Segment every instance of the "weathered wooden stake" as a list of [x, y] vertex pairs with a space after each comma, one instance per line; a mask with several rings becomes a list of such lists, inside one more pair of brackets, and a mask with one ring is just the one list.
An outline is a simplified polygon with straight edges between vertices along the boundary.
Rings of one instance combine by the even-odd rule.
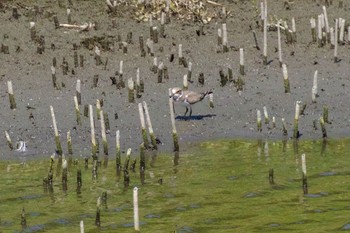
[[15, 110], [16, 108], [16, 103], [13, 90], [12, 81], [7, 81], [8, 91], [10, 106], [11, 109]]
[[141, 98], [142, 94], [141, 96], [141, 83], [140, 76], [140, 72], [139, 68], [137, 68], [136, 77], [136, 98]]
[[82, 219], [80, 222], [80, 233], [85, 233], [84, 227], [84, 223]]
[[30, 22], [30, 30], [31, 40], [36, 41], [37, 41], [37, 35], [35, 26], [35, 22]]
[[229, 51], [228, 47], [227, 32], [227, 27], [226, 23], [224, 23], [222, 24], [222, 28], [223, 42], [222, 40], [223, 48], [223, 53], [225, 53]]
[[290, 85], [288, 75], [287, 65], [286, 64], [282, 64], [282, 70], [284, 81], [284, 85], [285, 93], [290, 93]]
[[[177, 152], [179, 151], [179, 146], [178, 137], [176, 129], [175, 120], [174, 111], [173, 102], [172, 98], [169, 98], [170, 115], [172, 126], [172, 132], [174, 148], [174, 151]], [[173, 95], [172, 94], [172, 91], [170, 87], [169, 89], [169, 96]]]
[[5, 130], [5, 134], [8, 146], [9, 146], [10, 150], [13, 150], [14, 148], [12, 142], [12, 141], [8, 132], [6, 131]]
[[330, 123], [328, 117], [328, 106], [324, 105], [326, 106], [323, 106], [323, 118], [325, 123]]
[[330, 48], [333, 49], [335, 48], [335, 41], [334, 28], [332, 27], [330, 27]]
[[192, 74], [192, 62], [188, 62], [188, 65], [187, 78], [188, 81], [191, 82]]
[[325, 6], [322, 7], [323, 11], [324, 20], [325, 28], [326, 36], [326, 40], [329, 44], [330, 40], [330, 30], [329, 23], [328, 19], [327, 10]]
[[99, 99], [96, 99], [96, 116], [97, 120], [100, 120], [101, 104], [101, 103]]
[[323, 19], [323, 15], [321, 14], [322, 15], [318, 15], [318, 47], [322, 47], [323, 45], [323, 32], [322, 27]]
[[63, 159], [62, 166], [62, 183], [63, 191], [66, 191], [67, 190], [68, 174], [68, 163], [66, 159]]
[[103, 110], [101, 110], [100, 113], [100, 118], [101, 130], [101, 134], [103, 146], [104, 155], [108, 156], [109, 152], [108, 154], [108, 143], [106, 133], [106, 131], [104, 117]]
[[288, 135], [287, 126], [284, 118], [281, 119], [282, 123], [283, 129], [282, 128], [283, 135], [287, 136]]
[[139, 39], [140, 51], [141, 51], [140, 55], [141, 57], [145, 57], [146, 56], [146, 52], [144, 46], [144, 42], [143, 35], [141, 35], [140, 37], [139, 35]]
[[93, 114], [93, 109], [92, 105], [89, 105], [89, 114], [90, 120], [91, 136], [92, 152], [92, 157], [94, 161], [97, 161], [97, 147], [95, 134], [95, 130]]
[[270, 185], [274, 185], [274, 171], [271, 167], [271, 169], [269, 169], [269, 183]]
[[26, 215], [24, 207], [22, 209], [21, 218], [21, 222], [22, 230], [24, 230], [27, 226]]
[[296, 37], [297, 39], [296, 34], [296, 30], [295, 19], [293, 16], [292, 21], [292, 43], [296, 43]]
[[301, 155], [302, 171], [302, 183], [303, 191], [304, 195], [308, 194], [308, 185], [307, 181], [306, 166], [306, 155], [304, 154]]
[[121, 157], [120, 140], [120, 132], [118, 129], [116, 132], [116, 163], [117, 177], [120, 177], [121, 169], [122, 165], [121, 167]]
[[125, 188], [129, 187], [130, 180], [129, 173], [129, 165], [131, 153], [131, 148], [128, 148], [125, 160], [123, 169], [124, 177], [124, 186]]
[[68, 24], [72, 24], [71, 10], [72, 9], [67, 9], [67, 18]]
[[264, 118], [264, 120], [265, 124], [269, 124], [269, 118], [267, 110], [267, 107], [265, 106], [263, 106]]
[[51, 115], [53, 123], [54, 131], [55, 136], [56, 148], [58, 155], [62, 156], [62, 149], [60, 141], [59, 136], [58, 130], [55, 117], [54, 110], [52, 106], [50, 106]]
[[209, 106], [210, 108], [214, 108], [214, 104], [213, 100], [214, 98], [213, 97], [213, 93], [210, 93], [209, 96]]
[[100, 211], [101, 201], [101, 197], [98, 197], [97, 202], [97, 207], [95, 220], [95, 224], [98, 228], [99, 227], [101, 226]]
[[143, 102], [143, 107], [145, 112], [148, 128], [149, 133], [152, 145], [152, 148], [155, 150], [159, 149], [157, 148], [157, 144], [156, 137], [155, 137], [152, 125], [150, 116], [147, 104], [144, 100]]
[[160, 33], [160, 37], [164, 38], [165, 36], [165, 15], [166, 17], [165, 12], [161, 12], [161, 20]]
[[186, 73], [183, 77], [183, 90], [188, 90], [188, 79]]
[[345, 26], [345, 19], [340, 18], [339, 21], [340, 32], [339, 33], [339, 44], [342, 45], [344, 44], [344, 40]]
[[73, 155], [72, 140], [70, 131], [68, 131], [67, 134], [67, 142], [68, 154], [69, 156]]
[[217, 44], [218, 46], [222, 46], [223, 45], [222, 30], [221, 28], [218, 28], [218, 34], [217, 32], [218, 39], [216, 40], [218, 40]]
[[339, 60], [338, 59], [338, 19], [335, 19], [335, 26], [334, 39], [335, 37], [334, 44], [334, 61], [336, 64]]
[[130, 79], [129, 77], [128, 82], [128, 99], [129, 103], [134, 103], [135, 101], [134, 86], [134, 82], [131, 77]]
[[182, 44], [179, 44], [178, 51], [178, 55], [179, 65], [183, 65], [186, 69], [188, 66], [186, 59], [183, 57]]
[[136, 232], [140, 232], [139, 218], [138, 201], [138, 188], [136, 187], [134, 187], [133, 192], [133, 205], [134, 209], [133, 207], [134, 215], [134, 228]]
[[157, 81], [158, 83], [162, 83], [163, 78], [164, 74], [164, 67], [163, 62], [161, 62], [158, 67], [157, 70], [158, 70], [158, 74]]
[[245, 75], [244, 62], [244, 49], [242, 48], [240, 48], [240, 67], [239, 71], [240, 69], [240, 73], [243, 77]]
[[56, 89], [59, 89], [57, 83], [56, 70], [54, 66], [51, 66], [51, 70], [52, 76], [53, 87]]
[[267, 53], [267, 14], [266, 9], [267, 11], [267, 7], [265, 4], [265, 16], [263, 22], [263, 64], [266, 65], [268, 64]]
[[282, 53], [281, 38], [280, 28], [280, 24], [278, 21], [277, 25], [278, 39], [278, 47], [279, 61], [280, 67], [282, 67], [283, 61], [282, 57]]
[[101, 53], [100, 49], [96, 46], [95, 47], [95, 51], [94, 49], [95, 54], [95, 58], [96, 66], [98, 66], [102, 64]]
[[81, 81], [82, 80], [78, 79], [76, 85], [76, 95], [78, 103], [78, 105], [81, 105]]
[[294, 126], [293, 137], [294, 139], [298, 139], [299, 135], [299, 131], [298, 127], [299, 119], [300, 109], [300, 105], [301, 101], [296, 101], [295, 115], [294, 120]]
[[311, 32], [312, 42], [317, 42], [316, 29], [316, 22], [315, 18], [311, 18], [310, 21], [311, 28]]
[[257, 110], [257, 129], [260, 133], [262, 131], [262, 127], [261, 114], [260, 110]]
[[79, 107], [78, 100], [77, 96], [74, 96], [74, 103], [75, 107], [76, 119], [77, 125], [81, 126], [81, 116]]
[[144, 112], [142, 104], [143, 103], [139, 103], [138, 105], [140, 118], [141, 126], [141, 131], [144, 144], [145, 148], [148, 149], [149, 147], [149, 143], [147, 135], [146, 127], [145, 123]]
[[316, 103], [316, 99], [318, 90], [318, 71], [316, 70], [314, 74], [313, 84], [312, 89], [312, 102], [315, 103]]
[[327, 137], [327, 132], [326, 131], [324, 118], [321, 116], [319, 120], [320, 122], [322, 132], [322, 136], [325, 140]]

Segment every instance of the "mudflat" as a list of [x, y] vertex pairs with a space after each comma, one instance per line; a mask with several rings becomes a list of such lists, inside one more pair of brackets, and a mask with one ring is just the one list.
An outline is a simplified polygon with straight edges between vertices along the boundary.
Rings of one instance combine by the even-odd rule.
[[[299, 119], [299, 139], [321, 139], [323, 134], [318, 120], [328, 108], [328, 121], [325, 125], [328, 138], [348, 137], [350, 125], [349, 93], [350, 81], [348, 30], [345, 26], [344, 41], [339, 41], [337, 60], [334, 60], [334, 50], [329, 42], [321, 46], [312, 39], [310, 20], [323, 13], [323, 5], [332, 2], [326, 8], [330, 27], [335, 27], [335, 20], [341, 18], [348, 22], [349, 3], [342, 1], [290, 1], [268, 0], [267, 65], [263, 61], [263, 33], [260, 12], [260, 1], [204, 1], [200, 7], [186, 6], [180, 1], [171, 1], [170, 22], [164, 25], [164, 37], [158, 36], [158, 42], [153, 42], [154, 54], [150, 54], [147, 47], [147, 41], [150, 37], [149, 15], [152, 14], [152, 22], [159, 32], [161, 12], [165, 5], [150, 6], [146, 9], [138, 8], [130, 1], [116, 1], [117, 6], [114, 12], [108, 12], [106, 1], [53, 1], [2, 1], [0, 5], [0, 36], [1, 40], [0, 67], [1, 97], [0, 104], [0, 131], [4, 136], [0, 142], [2, 158], [6, 158], [18, 153], [10, 150], [5, 139], [6, 130], [14, 143], [23, 140], [27, 145], [27, 155], [51, 155], [56, 149], [50, 106], [53, 106], [63, 149], [67, 154], [67, 131], [71, 133], [74, 155], [91, 156], [90, 119], [84, 116], [84, 107], [90, 105], [94, 106], [96, 136], [102, 146], [100, 121], [96, 119], [96, 100], [103, 102], [102, 110], [108, 115], [110, 127], [107, 137], [110, 155], [114, 156], [116, 131], [120, 130], [122, 151], [131, 148], [137, 152], [142, 141], [138, 104], [145, 101], [148, 106], [154, 132], [160, 141], [159, 151], [173, 151], [168, 89], [183, 86], [183, 76], [188, 74], [188, 66], [179, 63], [178, 48], [181, 43], [186, 64], [192, 63], [191, 81], [188, 86], [189, 90], [199, 92], [212, 91], [214, 108], [210, 107], [208, 98], [194, 105], [192, 116], [189, 120], [182, 116], [185, 110], [182, 106], [175, 106], [177, 132], [180, 140], [180, 150], [192, 142], [223, 138], [270, 139], [285, 139], [293, 136], [296, 102], [300, 101], [302, 112]], [[279, 59], [276, 23], [285, 21], [291, 30], [293, 16], [296, 28], [296, 41], [288, 44], [284, 23], [282, 30], [282, 58], [287, 67], [291, 93], [285, 93], [284, 79]], [[127, 86], [129, 78], [135, 82], [138, 68], [140, 77], [144, 84], [144, 92], [133, 103], [129, 103]], [[79, 25], [92, 22], [95, 27], [84, 30], [62, 27], [56, 28], [53, 18], [56, 14], [59, 23], [68, 24], [67, 8], [71, 13], [70, 24]], [[81, 79], [81, 103], [80, 108], [82, 124], [77, 124], [73, 98], [76, 94], [76, 82]], [[227, 28], [227, 52], [218, 43], [218, 29], [222, 30], [224, 22]], [[10, 108], [7, 85], [8, 81], [12, 81], [16, 110]], [[315, 70], [318, 74], [317, 100], [312, 102], [312, 90]], [[244, 75], [240, 75], [240, 48], [244, 49]], [[158, 67], [167, 67], [160, 83], [158, 69], [154, 69], [155, 58]], [[257, 130], [257, 109], [262, 113], [262, 131]], [[120, 61], [124, 62], [122, 78], [127, 87], [120, 86]], [[55, 66], [58, 87], [54, 88], [51, 67]], [[145, 56], [141, 56], [140, 43], [141, 35], [145, 46]], [[265, 105], [270, 121], [265, 124], [263, 109]], [[96, 64], [96, 47], [100, 52], [101, 64]], [[282, 117], [286, 123], [287, 135], [283, 134]], [[18, 19], [12, 14], [15, 7], [18, 11]], [[204, 77], [204, 85], [198, 81], [199, 77]], [[222, 14], [224, 6], [227, 14]], [[198, 4], [195, 0], [188, 3]], [[272, 121], [275, 117], [275, 127]]]

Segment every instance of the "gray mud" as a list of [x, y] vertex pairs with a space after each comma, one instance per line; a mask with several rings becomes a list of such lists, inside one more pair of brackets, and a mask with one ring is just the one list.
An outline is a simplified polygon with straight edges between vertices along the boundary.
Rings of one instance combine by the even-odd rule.
[[[285, 10], [284, 1], [268, 0], [269, 20], [286, 19], [291, 27], [292, 16], [296, 19], [297, 41], [294, 45], [282, 43], [283, 61], [288, 65], [291, 93], [285, 94], [282, 73], [278, 60], [276, 31], [268, 31], [268, 66], [262, 64], [262, 31], [256, 24], [260, 21], [258, 1], [220, 1], [230, 13], [227, 22], [229, 49], [227, 53], [218, 52], [217, 39], [217, 30], [221, 27], [222, 19], [216, 17], [204, 26], [204, 36], [196, 33], [201, 23], [177, 20], [174, 15], [165, 27], [166, 38], [160, 38], [155, 47], [155, 56], [168, 67], [169, 79], [157, 84], [157, 75], [150, 70], [154, 60], [148, 53], [145, 58], [140, 56], [139, 36], [143, 34], [145, 42], [149, 35], [149, 22], [135, 22], [126, 10], [115, 16], [107, 15], [104, 1], [98, 3], [94, 1], [73, 1], [72, 20], [77, 23], [97, 22], [97, 30], [82, 32], [63, 28], [55, 29], [52, 15], [56, 13], [61, 23], [67, 22], [66, 8], [58, 6], [56, 2], [36, 1], [42, 11], [39, 15], [33, 16], [34, 3], [29, 1], [9, 1], [1, 3], [0, 20], [0, 42], [9, 47], [9, 54], [0, 53], [0, 80], [1, 84], [0, 117], [0, 133], [8, 131], [13, 141], [23, 140], [27, 142], [28, 155], [41, 155], [52, 154], [55, 150], [54, 134], [49, 105], [54, 107], [62, 145], [66, 154], [66, 133], [71, 131], [74, 155], [91, 156], [89, 119], [82, 115], [83, 125], [77, 127], [73, 99], [77, 79], [82, 80], [82, 114], [84, 105], [96, 105], [96, 99], [103, 99], [103, 110], [108, 113], [111, 129], [108, 135], [110, 156], [115, 154], [115, 131], [119, 129], [121, 133], [121, 144], [123, 152], [130, 147], [136, 152], [142, 141], [138, 108], [138, 102], [147, 101], [155, 134], [162, 143], [159, 147], [161, 151], [172, 151], [173, 147], [168, 101], [168, 88], [182, 85], [183, 74], [187, 74], [187, 69], [178, 63], [177, 49], [179, 44], [183, 45], [184, 57], [193, 64], [192, 81], [188, 89], [200, 92], [210, 90], [214, 92], [214, 109], [209, 108], [208, 98], [193, 106], [193, 116], [189, 122], [180, 117], [186, 109], [176, 106], [176, 124], [182, 150], [189, 142], [220, 138], [271, 139], [283, 139], [281, 117], [286, 119], [288, 130], [287, 138], [292, 136], [296, 100], [306, 104], [306, 109], [299, 122], [300, 139], [321, 139], [322, 134], [318, 121], [323, 112], [324, 106], [328, 106], [330, 124], [325, 124], [329, 138], [349, 137], [349, 82], [349, 44], [339, 45], [339, 63], [334, 63], [332, 50], [328, 44], [321, 48], [311, 40], [310, 18], [322, 13], [322, 1], [294, 1], [290, 10]], [[145, 93], [133, 103], [128, 103], [128, 88], [118, 90], [110, 79], [118, 70], [121, 59], [124, 63], [124, 80], [131, 78], [136, 79], [137, 67], [145, 84]], [[230, 66], [233, 71], [233, 78], [237, 80], [239, 73], [239, 48], [245, 48], [245, 71], [243, 91], [239, 92], [232, 81], [221, 87], [219, 73], [221, 69], [226, 75]], [[102, 62], [109, 59], [105, 70], [104, 65], [96, 66], [93, 49], [86, 48], [81, 42], [94, 36], [104, 38], [110, 42], [108, 50], [101, 48]], [[342, 17], [349, 21], [349, 9], [347, 5], [340, 10], [336, 1], [327, 8], [329, 20], [332, 26], [336, 17]], [[35, 20], [37, 34], [45, 37], [45, 51], [41, 54], [37, 53], [38, 43], [31, 40], [29, 22]], [[263, 106], [267, 107], [271, 124], [263, 124], [262, 132], [257, 132], [256, 116], [259, 109], [263, 113]], [[52, 87], [51, 68], [54, 56], [57, 60], [57, 80], [65, 85], [60, 91]], [[13, 81], [17, 110], [10, 110], [7, 90], [7, 80]], [[318, 69], [318, 97], [316, 103], [310, 102], [314, 71]], [[78, 45], [77, 53], [85, 57], [84, 67], [74, 67], [73, 43]], [[119, 45], [118, 36], [125, 42], [128, 32], [132, 32], [132, 40], [125, 55]], [[12, 156], [4, 136], [0, 143], [2, 157]], [[62, 75], [62, 65], [63, 57], [69, 63], [69, 75]], [[12, 9], [16, 5], [21, 17], [17, 20], [12, 17]], [[204, 73], [205, 81], [204, 87], [198, 84], [199, 73]], [[253, 36], [253, 29], [257, 34], [260, 50], [256, 49]], [[92, 87], [94, 75], [99, 75], [98, 87]], [[100, 141], [100, 123], [96, 120], [96, 130]], [[272, 116], [276, 117], [276, 127], [272, 128]], [[154, 19], [155, 26], [159, 26], [159, 20]], [[222, 8], [210, 8], [217, 12]], [[111, 20], [117, 21], [114, 28]], [[174, 53], [174, 61], [169, 60]], [[317, 130], [313, 127], [317, 121]]]

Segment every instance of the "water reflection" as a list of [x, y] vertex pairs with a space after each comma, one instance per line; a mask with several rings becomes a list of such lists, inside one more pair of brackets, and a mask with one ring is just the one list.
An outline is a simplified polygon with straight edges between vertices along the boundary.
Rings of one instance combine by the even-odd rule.
[[[79, 158], [77, 163], [69, 168], [67, 188], [62, 187], [61, 177], [54, 176], [58, 158], [54, 158], [55, 166], [48, 167], [48, 161], [35, 161], [35, 166], [24, 166], [8, 161], [0, 163], [0, 175], [5, 178], [0, 181], [1, 194], [0, 198], [1, 222], [14, 224], [1, 224], [4, 232], [19, 232], [21, 228], [18, 218], [24, 205], [28, 213], [40, 213], [29, 218], [25, 230], [42, 226], [46, 232], [76, 231], [80, 221], [84, 220], [86, 232], [106, 231], [125, 226], [127, 232], [132, 232], [132, 188], [136, 186], [140, 187], [139, 204], [141, 225], [144, 232], [164, 232], [177, 230], [198, 232], [225, 231], [234, 228], [236, 232], [274, 231], [283, 232], [289, 227], [298, 232], [315, 229], [320, 232], [329, 232], [347, 227], [348, 219], [350, 192], [346, 185], [350, 177], [349, 167], [350, 161], [347, 150], [350, 140], [335, 141], [331, 140], [309, 141], [293, 140], [270, 141], [261, 139], [256, 141], [212, 141], [199, 144], [189, 151], [164, 155], [156, 151], [145, 151], [145, 155], [121, 156], [122, 167], [118, 168], [113, 157], [101, 170], [100, 164], [96, 166], [98, 174], [97, 179], [91, 176], [95, 162], [87, 163], [88, 159]], [[96, 214], [96, 200], [99, 196], [101, 200], [99, 229], [95, 226]], [[304, 152], [306, 155], [308, 168], [303, 177], [301, 156]], [[303, 182], [307, 178], [306, 192]]]

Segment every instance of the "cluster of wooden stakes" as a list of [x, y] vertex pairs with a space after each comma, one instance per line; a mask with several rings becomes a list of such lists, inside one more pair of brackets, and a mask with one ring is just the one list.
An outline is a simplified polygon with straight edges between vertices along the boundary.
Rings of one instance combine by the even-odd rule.
[[[318, 16], [318, 30], [316, 30], [316, 22], [314, 18], [310, 19], [312, 41], [320, 47], [329, 45], [334, 51], [334, 62], [339, 62], [337, 50], [339, 45], [345, 44], [345, 19], [336, 19], [334, 28], [329, 26], [326, 6], [322, 6], [323, 13]], [[283, 76], [285, 93], [290, 93], [290, 88], [287, 67], [282, 58], [281, 31], [285, 33], [287, 43], [296, 43], [295, 19], [292, 19], [292, 29], [288, 28], [287, 22], [281, 20], [275, 24], [267, 24], [267, 0], [262, 0], [261, 5], [261, 18], [263, 34], [263, 64], [268, 65], [267, 52], [267, 29], [276, 28], [278, 35], [278, 44], [279, 60]], [[158, 64], [153, 45], [160, 39], [165, 37], [165, 24], [171, 23], [168, 4], [161, 14], [160, 30], [154, 24], [152, 15], [149, 19], [150, 36], [147, 40], [145, 49], [143, 36], [139, 36], [140, 54], [142, 58], [148, 54], [154, 58], [151, 68], [157, 75], [157, 82], [162, 83], [163, 79], [169, 79], [167, 67], [161, 62]], [[143, 140], [140, 146], [140, 167], [141, 183], [144, 183], [145, 161], [145, 150], [158, 150], [157, 139], [153, 131], [151, 120], [148, 109], [147, 103], [144, 101], [138, 104], [141, 126], [141, 132]], [[94, 114], [92, 105], [84, 105], [84, 116], [90, 117], [92, 168], [92, 179], [98, 179], [98, 167], [102, 165], [98, 155], [100, 150], [95, 134]], [[62, 172], [62, 181], [63, 189], [67, 190], [67, 170], [68, 164], [63, 153], [53, 107], [49, 106], [53, 124], [58, 160], [57, 173]], [[129, 171], [131, 148], [127, 150], [124, 166], [121, 161], [120, 132], [116, 130], [116, 168], [118, 176], [124, 175], [124, 186], [128, 187], [130, 182]], [[245, 73], [244, 64], [244, 49], [240, 47], [240, 65], [238, 78], [234, 81], [231, 68], [228, 69], [228, 76], [220, 69], [220, 85], [225, 86], [227, 82], [233, 82], [239, 92], [243, 90]], [[104, 155], [108, 160], [108, 144], [105, 131], [110, 131], [108, 115], [102, 111], [102, 100], [96, 100], [97, 119], [101, 122], [101, 135]], [[140, 98], [144, 90], [144, 82], [140, 77], [140, 72], [137, 68], [136, 83], [130, 78], [127, 82], [129, 103], [135, 102], [135, 97]], [[60, 24], [56, 15], [53, 16], [55, 28], [68, 28], [83, 31], [91, 30], [97, 26], [93, 23], [77, 25], [72, 24], [70, 8], [67, 12], [68, 24]], [[182, 52], [182, 44], [178, 45], [178, 63], [189, 69], [183, 80], [183, 89], [187, 89], [192, 77], [192, 63], [187, 61]], [[178, 162], [179, 145], [172, 100], [170, 97], [169, 105], [175, 156], [174, 163]], [[226, 21], [218, 31], [218, 52], [224, 53], [229, 51], [227, 36]], [[299, 119], [307, 106], [298, 100], [295, 107], [293, 137], [296, 141], [300, 135], [298, 127]], [[38, 44], [37, 53], [42, 54], [45, 50], [45, 38], [37, 34], [35, 22], [30, 22], [30, 35], [32, 40]], [[76, 85], [76, 94], [74, 98], [77, 125], [81, 125], [81, 115], [79, 106], [81, 105], [81, 82], [78, 78]], [[123, 75], [123, 61], [120, 61], [120, 66], [117, 74], [120, 78], [111, 77], [112, 84], [116, 85], [118, 90], [126, 87]], [[44, 180], [44, 186], [49, 192], [53, 192], [53, 159], [52, 157], [48, 175]], [[323, 138], [327, 138], [325, 123], [329, 123], [328, 116], [328, 107], [324, 105], [323, 114], [319, 119]], [[95, 60], [97, 66], [104, 65], [105, 68], [108, 63], [108, 58], [103, 62], [101, 56], [100, 48], [89, 43], [93, 42], [87, 42], [86, 47], [94, 46]], [[59, 83], [56, 76], [57, 62], [53, 57], [53, 63], [51, 67], [53, 88], [60, 89], [64, 87], [64, 83]], [[78, 46], [74, 44], [74, 67], [84, 67], [84, 57], [77, 52]], [[12, 85], [12, 81], [8, 81], [8, 92], [11, 109], [16, 109], [16, 103]], [[125, 42], [119, 38], [119, 47], [124, 53], [128, 53], [128, 45], [132, 39], [132, 34], [130, 31]], [[303, 165], [303, 185], [304, 193], [307, 194], [307, 185], [305, 153], [302, 157]], [[96, 216], [96, 225], [100, 226], [100, 209], [101, 201], [107, 201], [107, 196], [105, 192], [98, 201], [98, 206]], [[317, 81], [318, 71], [316, 70], [314, 75], [312, 93], [312, 102], [316, 102], [317, 92]], [[135, 230], [139, 231], [137, 208], [137, 188], [134, 189]], [[68, 155], [73, 155], [72, 142], [69, 130], [67, 133]], [[257, 110], [257, 130], [262, 132], [262, 118], [260, 110]], [[67, 75], [69, 71], [68, 62], [63, 57], [62, 69], [63, 75]], [[77, 171], [77, 191], [82, 186], [81, 170]], [[263, 109], [265, 124], [270, 124], [268, 112], [265, 105]], [[6, 137], [9, 147], [16, 150], [7, 131]], [[285, 119], [282, 117], [283, 134], [288, 135]], [[198, 79], [198, 83], [204, 86], [204, 74], [200, 73]], [[0, 52], [9, 53], [8, 47], [2, 43]], [[23, 208], [21, 225], [26, 226], [25, 212]], [[269, 172], [269, 181], [273, 185], [273, 168]], [[99, 76], [95, 75], [93, 81], [93, 86], [97, 86]], [[196, 34], [204, 36], [202, 24]], [[13, 18], [18, 18], [17, 8], [13, 8]], [[113, 4], [107, 1], [108, 6], [111, 11], [115, 10]], [[257, 49], [260, 50], [257, 41], [255, 32], [253, 32]], [[350, 28], [349, 26], [347, 43], [350, 43]], [[273, 128], [277, 124], [273, 116], [272, 120]], [[213, 100], [211, 95], [210, 107], [214, 107]], [[84, 166], [88, 167], [88, 158], [86, 158]], [[147, 135], [146, 122], [148, 126], [149, 140]], [[175, 55], [173, 53], [170, 59], [174, 60]], [[314, 121], [314, 127], [316, 127], [318, 121]], [[131, 166], [135, 167], [136, 159]], [[222, 12], [226, 12], [225, 7]]]

